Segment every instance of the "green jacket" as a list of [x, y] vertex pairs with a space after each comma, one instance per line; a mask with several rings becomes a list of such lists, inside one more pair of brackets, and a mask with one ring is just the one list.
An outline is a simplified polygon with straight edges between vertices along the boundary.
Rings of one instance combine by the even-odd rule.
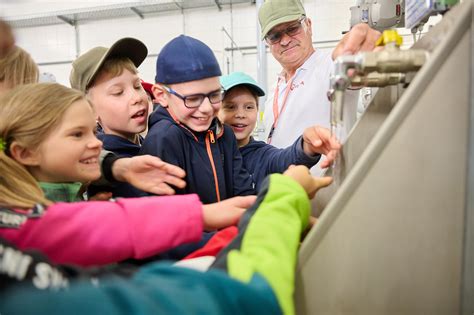
[[68, 289], [54, 292], [34, 290], [20, 286], [1, 293], [0, 306], [0, 314], [247, 314], [294, 314], [293, 294], [294, 290], [294, 276], [297, 254], [301, 233], [307, 225], [310, 211], [310, 204], [305, 192], [300, 185], [288, 177], [278, 174], [273, 174], [263, 184], [255, 205], [245, 213], [239, 224], [239, 234], [233, 242], [220, 253], [210, 270], [204, 273], [194, 270], [173, 266], [163, 263], [154, 263], [144, 267], [131, 278], [115, 277], [101, 278], [98, 285], [92, 285], [90, 281], [72, 282]]

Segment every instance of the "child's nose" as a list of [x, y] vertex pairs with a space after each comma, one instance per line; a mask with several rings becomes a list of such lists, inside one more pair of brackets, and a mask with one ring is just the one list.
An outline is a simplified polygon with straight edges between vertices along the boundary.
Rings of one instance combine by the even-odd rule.
[[203, 113], [208, 113], [213, 111], [213, 107], [208, 98], [206, 96], [203, 101], [199, 107], [199, 111]]
[[246, 116], [245, 110], [242, 108], [238, 108], [236, 112], [236, 115], [235, 116], [239, 118], [245, 118]]
[[102, 141], [100, 140], [94, 135], [90, 140], [88, 144], [88, 147], [92, 149], [93, 149], [97, 148], [102, 149], [102, 145], [103, 145]]
[[141, 103], [143, 99], [143, 95], [141, 90], [137, 89], [134, 89], [132, 92], [131, 99], [132, 97], [132, 104], [134, 104]]

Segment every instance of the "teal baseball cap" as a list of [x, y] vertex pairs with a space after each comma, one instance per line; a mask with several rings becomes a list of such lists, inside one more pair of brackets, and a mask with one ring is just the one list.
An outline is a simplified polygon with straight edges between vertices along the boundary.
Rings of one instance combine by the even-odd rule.
[[220, 82], [223, 88], [227, 91], [236, 86], [240, 85], [244, 85], [256, 92], [257, 96], [264, 96], [265, 94], [264, 90], [262, 89], [252, 77], [243, 72], [232, 72], [234, 73], [220, 77]]

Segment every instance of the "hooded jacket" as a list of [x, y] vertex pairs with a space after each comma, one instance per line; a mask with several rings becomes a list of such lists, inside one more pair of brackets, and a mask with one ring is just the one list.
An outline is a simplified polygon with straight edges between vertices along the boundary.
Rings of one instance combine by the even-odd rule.
[[310, 168], [316, 164], [317, 164], [320, 159], [321, 155], [317, 154], [313, 156], [308, 156], [303, 150], [302, 136], [300, 136], [291, 146], [284, 149], [280, 149], [273, 146], [262, 141], [255, 141], [252, 136], [248, 144], [239, 148], [242, 155], [245, 167], [251, 175], [257, 191], [260, 191], [260, 186], [267, 175], [274, 173], [282, 173], [291, 165], [304, 165]]
[[140, 151], [140, 154], [148, 154], [160, 157], [164, 161], [178, 166], [185, 170], [186, 174], [185, 180], [187, 184], [184, 189], [175, 189], [177, 194], [197, 193], [204, 204], [214, 203], [234, 196], [255, 194], [250, 176], [243, 166], [242, 157], [238, 149], [236, 139], [230, 127], [222, 125], [217, 119], [213, 120], [209, 129], [204, 132], [194, 132], [184, 125], [174, 120], [166, 108], [160, 107], [151, 115], [149, 122], [149, 131]]
[[[140, 145], [134, 143], [122, 137], [101, 132], [97, 134], [97, 138], [103, 142], [103, 148], [119, 157], [133, 157], [139, 154], [140, 149]], [[148, 195], [148, 194], [129, 184], [124, 182], [116, 182], [109, 185], [100, 185], [92, 183], [87, 190], [89, 196], [93, 196], [100, 192], [112, 192], [112, 197], [139, 197]], [[140, 143], [144, 142], [143, 139], [140, 135]]]
[[102, 267], [82, 268], [72, 265], [60, 265], [52, 263], [48, 258], [39, 251], [35, 250], [22, 251], [14, 245], [0, 237], [0, 293], [2, 295], [10, 289], [20, 287], [22, 291], [28, 289], [35, 291], [40, 291], [53, 292], [69, 288], [74, 281], [84, 281], [91, 285], [99, 285], [101, 277], [118, 277], [127, 279], [133, 275], [139, 268], [124, 263], [107, 265]]
[[310, 211], [310, 203], [306, 193], [301, 186], [289, 177], [274, 173], [264, 182], [256, 202], [242, 217], [239, 223], [239, 233], [232, 243], [221, 252], [210, 270], [205, 272], [160, 263], [150, 264], [127, 279], [116, 277], [101, 280], [100, 285], [94, 285], [86, 281], [70, 285], [69, 289], [60, 291], [13, 289], [3, 292], [0, 301], [0, 313], [5, 314], [195, 314], [200, 314], [291, 315], [295, 314], [294, 300], [295, 274], [297, 255], [301, 234], [308, 224]]
[[117, 262], [129, 258], [141, 259], [152, 256], [184, 243], [200, 241], [203, 230], [202, 205], [196, 195], [168, 196], [159, 197], [123, 198], [116, 201], [97, 201], [66, 203], [56, 203], [45, 209], [39, 205], [28, 211], [0, 208], [0, 236], [14, 244], [20, 249], [35, 249], [45, 253], [54, 263], [75, 264], [81, 266], [102, 265]]

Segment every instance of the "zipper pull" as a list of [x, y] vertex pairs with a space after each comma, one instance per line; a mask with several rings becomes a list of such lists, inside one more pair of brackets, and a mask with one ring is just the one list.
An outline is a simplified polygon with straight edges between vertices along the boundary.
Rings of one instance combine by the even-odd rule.
[[213, 131], [209, 130], [208, 132], [210, 140], [211, 143], [215, 143], [215, 139], [214, 136]]

